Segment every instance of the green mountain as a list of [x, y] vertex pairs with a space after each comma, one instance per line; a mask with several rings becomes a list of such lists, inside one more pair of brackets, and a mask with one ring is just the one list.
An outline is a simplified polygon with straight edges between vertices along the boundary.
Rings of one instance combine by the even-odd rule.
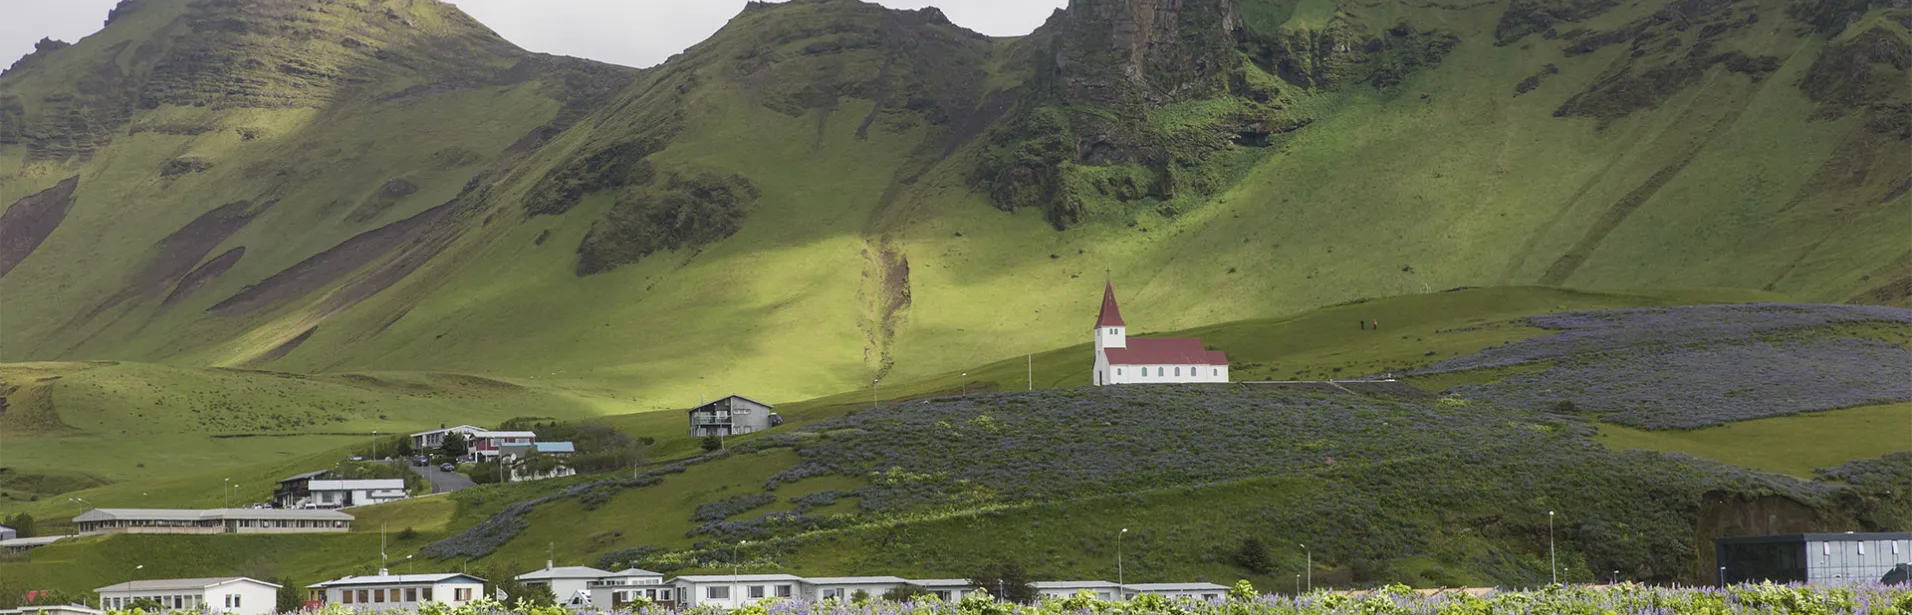
[[1846, 2], [1486, 3], [1218, 0], [1182, 5], [1078, 1], [1028, 37], [995, 40], [957, 28], [933, 10], [901, 11], [839, 0], [752, 5], [711, 39], [645, 72], [522, 52], [442, 2], [126, 1], [103, 31], [72, 46], [47, 45], [0, 77], [0, 202], [11, 203], [0, 269], [5, 360], [108, 359], [301, 371], [440, 370], [607, 388], [627, 411], [677, 406], [703, 392], [797, 399], [857, 388], [877, 376], [912, 379], [1078, 341], [1103, 279], [1113, 278], [1142, 328], [1160, 330], [1292, 312], [1358, 298], [1456, 287], [1540, 283], [1590, 288], [1719, 287], [1769, 290], [1802, 300], [1906, 302], [1909, 165], [1905, 10]]

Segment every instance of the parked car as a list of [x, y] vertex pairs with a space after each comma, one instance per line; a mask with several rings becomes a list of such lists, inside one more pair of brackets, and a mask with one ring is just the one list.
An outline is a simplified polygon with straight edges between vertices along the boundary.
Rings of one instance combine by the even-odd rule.
[[456, 470], [456, 466], [453, 464], [448, 462], [441, 465], [439, 469], [445, 472], [452, 472]]
[[423, 456], [417, 456], [412, 459], [412, 465], [416, 467], [422, 467], [428, 465], [429, 459]]

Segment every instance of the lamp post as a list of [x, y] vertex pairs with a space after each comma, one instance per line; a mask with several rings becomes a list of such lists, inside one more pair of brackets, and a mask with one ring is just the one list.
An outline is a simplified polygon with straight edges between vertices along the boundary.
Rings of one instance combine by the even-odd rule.
[[967, 373], [962, 371], [961, 376], [962, 393], [965, 397], [967, 393]]
[[1298, 598], [1301, 594], [1301, 587], [1302, 575], [1298, 573], [1295, 576], [1295, 594]]
[[878, 383], [880, 382], [880, 378], [876, 378], [872, 380], [872, 409], [876, 409], [878, 406]]
[[223, 482], [222, 492], [224, 496], [224, 508], [230, 509], [230, 489], [231, 491], [230, 477], [223, 479], [224, 483]]
[[[733, 576], [734, 577], [739, 576], [740, 556], [740, 551], [741, 547], [748, 543], [745, 541], [739, 541], [733, 548], [733, 560], [732, 562]], [[735, 581], [733, 577], [733, 581], [733, 585]]]
[[379, 458], [377, 454], [377, 443], [378, 431], [374, 430], [373, 429], [372, 434], [374, 438], [372, 445], [372, 461], [376, 462]]
[[1722, 588], [1726, 587], [1726, 567], [1720, 566], [1718, 572], [1719, 586]]
[[1118, 585], [1124, 585], [1123, 566], [1123, 539], [1129, 530], [1123, 527], [1118, 534], [1118, 556], [1117, 560], [1118, 568]]
[[1554, 521], [1555, 511], [1548, 511], [1549, 529], [1549, 542], [1550, 570], [1553, 584], [1558, 586], [1557, 562], [1555, 546], [1554, 529]]
[[1304, 543], [1297, 543], [1304, 550], [1306, 565], [1306, 580], [1307, 578], [1306, 588], [1308, 592], [1312, 593], [1312, 564], [1311, 551]]

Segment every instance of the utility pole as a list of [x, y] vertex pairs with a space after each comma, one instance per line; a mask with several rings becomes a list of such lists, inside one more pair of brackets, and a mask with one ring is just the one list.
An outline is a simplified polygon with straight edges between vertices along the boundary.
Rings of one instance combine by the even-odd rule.
[[1295, 575], [1295, 594], [1298, 598], [1301, 594], [1301, 585], [1302, 575], [1299, 573]]
[[1118, 556], [1117, 560], [1118, 566], [1118, 585], [1124, 585], [1123, 570], [1123, 539], [1128, 531], [1128, 528], [1122, 528], [1118, 534]]
[[1028, 390], [1033, 390], [1033, 354], [1027, 355], [1028, 383]]
[[1305, 569], [1307, 581], [1306, 586], [1307, 591], [1312, 593], [1312, 564], [1311, 551], [1304, 543], [1297, 543], [1304, 551], [1306, 558], [1306, 569]]
[[372, 434], [374, 438], [372, 445], [372, 456], [371, 458], [373, 462], [377, 462], [379, 458], [377, 454], [377, 447], [378, 431], [374, 430], [373, 429]]
[[230, 477], [224, 479], [223, 488], [222, 486], [224, 497], [224, 508], [230, 509]]
[[1554, 529], [1554, 521], [1555, 511], [1548, 511], [1549, 529], [1549, 544], [1550, 568], [1552, 580], [1552, 584], [1558, 585], [1557, 563], [1555, 546]]

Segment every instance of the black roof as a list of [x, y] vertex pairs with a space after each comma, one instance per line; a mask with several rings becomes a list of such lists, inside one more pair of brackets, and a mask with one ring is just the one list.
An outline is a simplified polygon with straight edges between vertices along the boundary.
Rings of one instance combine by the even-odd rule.
[[1800, 543], [1812, 541], [1829, 542], [1842, 542], [1880, 540], [1912, 540], [1912, 532], [1872, 532], [1868, 533], [1852, 532], [1843, 533], [1809, 533], [1759, 536], [1723, 537], [1714, 539], [1716, 544]]

